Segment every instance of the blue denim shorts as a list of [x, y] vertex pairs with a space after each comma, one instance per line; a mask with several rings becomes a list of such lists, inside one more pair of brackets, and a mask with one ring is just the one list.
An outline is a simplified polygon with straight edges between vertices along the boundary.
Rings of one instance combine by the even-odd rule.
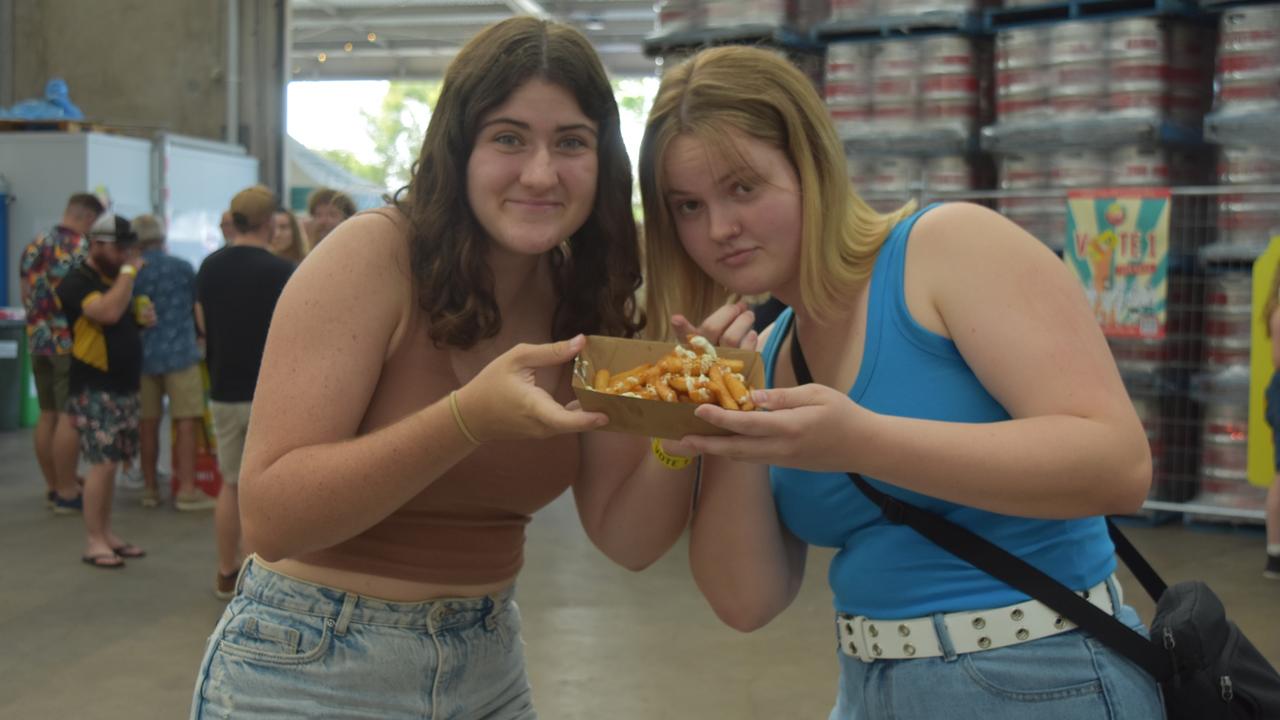
[[491, 596], [410, 603], [388, 602], [294, 579], [266, 569], [250, 560], [242, 571], [236, 593], [209, 640], [196, 683], [190, 718], [388, 718], [535, 720], [523, 656], [519, 614], [510, 590]]
[[[944, 631], [938, 634], [943, 647], [944, 657], [866, 662], [837, 651], [841, 672], [839, 694], [829, 720], [1133, 720], [1163, 720], [1165, 713], [1158, 686], [1150, 675], [1099, 641], [1077, 629], [1032, 641], [992, 650], [956, 655]], [[1146, 636], [1148, 632], [1133, 608], [1121, 605], [1116, 587], [1109, 582], [1114, 606], [1121, 607], [1116, 619]], [[944, 627], [938, 614], [936, 624], [940, 629]]]

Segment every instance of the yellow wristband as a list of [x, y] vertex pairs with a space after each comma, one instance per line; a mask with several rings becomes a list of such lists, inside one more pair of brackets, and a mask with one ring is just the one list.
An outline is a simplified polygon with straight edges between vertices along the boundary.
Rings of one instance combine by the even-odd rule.
[[466, 439], [476, 446], [480, 446], [481, 442], [470, 432], [462, 418], [457, 401], [457, 391], [451, 391], [449, 395], [449, 402], [452, 413], [456, 423], [459, 429]]
[[673, 470], [679, 470], [688, 466], [694, 458], [676, 455], [671, 455], [665, 452], [661, 446], [661, 439], [656, 437], [652, 439], [652, 449], [654, 454], [661, 463], [666, 467]]
[[123, 264], [120, 268], [118, 272], [122, 275], [131, 276], [136, 276], [137, 272], [136, 268], [132, 265], [128, 264]]

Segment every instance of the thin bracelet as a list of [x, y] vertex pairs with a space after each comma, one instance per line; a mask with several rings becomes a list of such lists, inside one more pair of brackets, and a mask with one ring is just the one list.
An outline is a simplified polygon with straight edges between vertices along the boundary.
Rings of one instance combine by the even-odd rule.
[[460, 412], [457, 401], [457, 391], [451, 391], [449, 395], [449, 402], [452, 413], [458, 427], [467, 440], [477, 447], [482, 443], [470, 432], [465, 423]]
[[680, 470], [685, 468], [693, 461], [692, 457], [669, 454], [665, 452], [661, 446], [661, 438], [654, 437], [652, 440], [652, 451], [659, 461], [666, 467], [673, 470]]

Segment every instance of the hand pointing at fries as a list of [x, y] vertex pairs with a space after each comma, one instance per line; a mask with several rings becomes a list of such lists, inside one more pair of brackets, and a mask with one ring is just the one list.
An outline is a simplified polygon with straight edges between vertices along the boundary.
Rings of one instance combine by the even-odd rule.
[[693, 326], [685, 316], [678, 314], [672, 316], [671, 320], [673, 328], [677, 337], [684, 337], [690, 334], [699, 335], [706, 338], [712, 345], [755, 350], [758, 337], [753, 327], [755, 316], [746, 303], [740, 301], [722, 306], [711, 314], [697, 327]]

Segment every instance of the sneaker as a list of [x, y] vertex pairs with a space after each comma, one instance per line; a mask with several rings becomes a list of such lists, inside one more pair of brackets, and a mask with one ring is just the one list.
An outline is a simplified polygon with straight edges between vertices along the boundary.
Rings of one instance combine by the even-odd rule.
[[180, 511], [201, 511], [213, 509], [216, 505], [216, 501], [202, 491], [197, 489], [188, 494], [179, 493], [174, 499], [176, 508]]
[[155, 508], [160, 506], [160, 498], [158, 489], [144, 489], [144, 492], [140, 500], [140, 505], [144, 508]]
[[142, 489], [145, 485], [143, 476], [141, 470], [136, 464], [118, 472], [117, 484], [120, 488], [128, 490], [135, 490]]
[[236, 589], [236, 584], [238, 572], [234, 571], [228, 575], [224, 575], [217, 570], [214, 591], [215, 597], [220, 600], [229, 600], [234, 596]]
[[64, 499], [55, 493], [53, 499], [53, 511], [55, 515], [71, 515], [83, 512], [83, 495], [79, 494], [73, 498], [69, 499]]
[[1267, 555], [1267, 562], [1263, 574], [1265, 578], [1276, 580], [1280, 580], [1280, 555]]

